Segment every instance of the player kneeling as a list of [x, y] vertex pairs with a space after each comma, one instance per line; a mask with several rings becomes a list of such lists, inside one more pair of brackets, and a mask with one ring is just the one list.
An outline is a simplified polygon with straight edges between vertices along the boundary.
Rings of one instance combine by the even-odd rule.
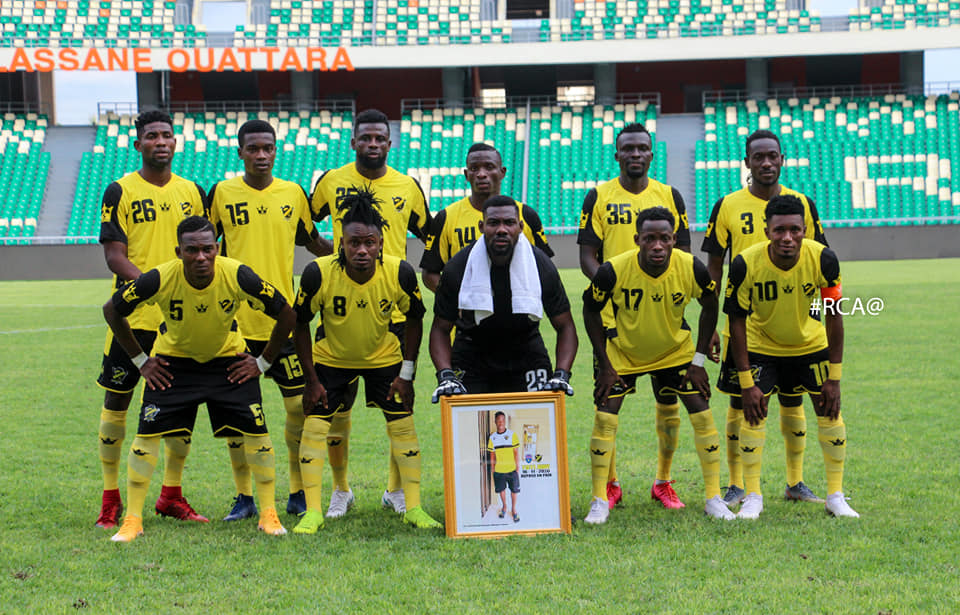
[[[719, 305], [715, 285], [703, 263], [688, 253], [673, 250], [675, 239], [673, 214], [663, 207], [653, 207], [637, 213], [635, 242], [638, 248], [613, 257], [601, 265], [583, 297], [583, 320], [599, 364], [595, 389], [596, 414], [590, 445], [592, 463], [593, 497], [586, 523], [601, 524], [607, 521], [610, 508], [606, 498], [609, 467], [613, 453], [619, 413], [624, 396], [635, 391], [637, 377], [649, 373], [656, 403], [656, 429], [658, 437], [658, 470], [650, 495], [668, 508], [683, 508], [670, 479], [671, 460], [678, 444], [679, 416], [678, 396], [682, 399], [694, 428], [694, 438], [703, 473], [706, 496], [705, 514], [730, 521], [734, 516], [721, 500], [719, 478], [719, 438], [708, 402], [710, 391], [708, 377], [703, 365], [718, 318]], [[697, 298], [701, 305], [696, 352], [683, 313], [691, 298]], [[605, 331], [600, 313], [608, 300], [614, 305], [615, 327]]]

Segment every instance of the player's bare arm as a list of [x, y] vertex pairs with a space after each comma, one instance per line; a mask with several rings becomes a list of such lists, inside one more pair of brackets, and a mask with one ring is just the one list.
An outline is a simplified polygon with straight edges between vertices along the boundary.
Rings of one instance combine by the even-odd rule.
[[310, 323], [296, 322], [293, 335], [295, 348], [300, 364], [304, 367], [303, 371], [305, 380], [305, 385], [303, 393], [303, 407], [306, 414], [320, 403], [325, 409], [327, 405], [327, 398], [326, 391], [313, 368], [314, 363], [312, 353], [313, 342], [311, 336]]
[[440, 272], [430, 272], [422, 269], [422, 276], [423, 283], [427, 288], [433, 292], [436, 292], [436, 289], [439, 283], [440, 276]]
[[[117, 311], [111, 298], [103, 307], [104, 317], [118, 342], [132, 359], [145, 354], [134, 336], [128, 320]], [[158, 357], [149, 357], [139, 367], [142, 376], [151, 390], [164, 390], [171, 386], [173, 377], [165, 368], [170, 363]]]
[[451, 368], [452, 362], [452, 351], [450, 335], [453, 330], [454, 324], [448, 320], [435, 316], [431, 327], [429, 341], [429, 349], [432, 361], [437, 371]]
[[623, 381], [612, 366], [606, 352], [606, 340], [600, 311], [593, 311], [584, 304], [583, 313], [584, 325], [598, 363], [597, 373], [594, 391], [594, 400], [598, 407], [607, 407], [609, 392], [614, 385]]
[[597, 246], [582, 244], [579, 247], [579, 260], [581, 270], [586, 277], [591, 280], [595, 277], [597, 271], [601, 264], [597, 256]]
[[121, 241], [108, 241], [103, 244], [104, 255], [106, 263], [110, 271], [124, 280], [135, 280], [143, 273], [128, 259], [128, 248], [127, 244]]
[[[403, 359], [416, 363], [418, 352], [422, 338], [423, 326], [422, 317], [417, 318], [407, 314], [405, 325]], [[387, 394], [387, 399], [391, 399], [395, 394], [399, 394], [405, 410], [412, 412], [415, 398], [412, 379], [405, 379], [402, 373], [394, 379]]]
[[310, 241], [304, 246], [310, 253], [318, 257], [328, 255], [333, 253], [333, 245], [331, 240], [316, 235], [311, 237]]
[[[844, 333], [841, 314], [828, 312], [825, 315], [825, 326], [827, 335], [829, 360], [830, 364], [842, 364]], [[831, 370], [821, 389], [820, 402], [820, 409], [818, 413], [831, 419], [835, 420], [839, 417], [841, 409], [841, 402], [840, 381]]]
[[[732, 314], [728, 314], [731, 335], [730, 350], [738, 372], [751, 372], [747, 349], [746, 324], [746, 317]], [[741, 396], [744, 414], [744, 418], [752, 425], [756, 425], [767, 416], [767, 404], [768, 400], [755, 382], [753, 386], [741, 389]]]

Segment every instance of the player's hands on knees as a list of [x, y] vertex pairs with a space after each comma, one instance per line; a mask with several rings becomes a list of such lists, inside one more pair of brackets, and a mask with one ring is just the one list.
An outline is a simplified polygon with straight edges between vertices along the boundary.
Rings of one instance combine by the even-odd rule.
[[438, 385], [433, 392], [431, 399], [432, 403], [438, 403], [440, 396], [466, 394], [467, 390], [463, 383], [459, 379], [454, 371], [449, 368], [445, 368], [438, 371], [437, 375]]
[[255, 358], [248, 353], [237, 353], [238, 360], [227, 367], [228, 374], [227, 378], [231, 383], [240, 384], [252, 379], [258, 378], [262, 374]]
[[762, 392], [758, 386], [754, 386], [741, 391], [741, 395], [744, 417], [747, 422], [751, 425], [756, 425], [767, 416], [767, 409], [768, 399]]
[[709, 399], [711, 395], [711, 391], [709, 381], [709, 376], [705, 369], [701, 366], [691, 365], [685, 371], [682, 379], [681, 388], [685, 388], [688, 382], [693, 388], [701, 393], [705, 399]]
[[326, 409], [327, 405], [327, 393], [324, 386], [318, 381], [305, 383], [302, 398], [302, 404], [305, 414], [309, 415], [311, 411], [319, 405]]
[[395, 399], [395, 395], [399, 395], [401, 403], [406, 411], [413, 412], [415, 394], [412, 381], [406, 380], [398, 376], [392, 382], [386, 397], [388, 401]]
[[841, 397], [839, 381], [829, 379], [824, 382], [819, 399], [820, 411], [819, 415], [835, 420], [840, 416], [840, 405]]
[[615, 370], [611, 367], [607, 368], [601, 368], [598, 373], [595, 384], [594, 393], [594, 401], [598, 407], [606, 407], [610, 392], [615, 385], [619, 384], [625, 388], [626, 385]]
[[562, 391], [568, 396], [573, 396], [574, 390], [569, 381], [571, 373], [562, 369], [557, 369], [550, 379], [540, 384], [539, 390], [544, 391]]
[[165, 367], [169, 366], [169, 362], [159, 357], [150, 356], [145, 363], [141, 366], [139, 370], [147, 385], [151, 390], [164, 390], [170, 387], [172, 383], [173, 376]]
[[709, 345], [709, 354], [708, 358], [715, 363], [719, 363], [721, 358], [721, 353], [722, 347], [719, 334], [714, 329]]

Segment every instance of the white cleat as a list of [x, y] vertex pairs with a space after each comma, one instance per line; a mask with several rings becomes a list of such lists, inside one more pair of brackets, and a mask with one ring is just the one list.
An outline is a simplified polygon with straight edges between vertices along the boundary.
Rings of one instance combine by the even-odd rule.
[[598, 497], [594, 497], [591, 503], [590, 510], [584, 520], [586, 523], [600, 525], [598, 524], [603, 524], [608, 520], [610, 510], [608, 501]]
[[405, 498], [405, 494], [402, 488], [392, 492], [385, 490], [382, 497], [381, 502], [382, 506], [387, 509], [391, 509], [395, 512], [401, 514], [406, 513]]
[[726, 502], [718, 495], [706, 500], [704, 512], [710, 517], [725, 520], [732, 520], [736, 519], [736, 515], [728, 509]]
[[849, 506], [842, 491], [827, 495], [825, 506], [827, 512], [836, 517], [840, 517], [859, 518], [859, 514]]
[[330, 504], [325, 516], [331, 519], [343, 517], [354, 504], [354, 496], [351, 489], [345, 492], [335, 488], [331, 496]]
[[740, 510], [737, 514], [737, 518], [742, 519], [747, 519], [751, 520], [759, 518], [760, 514], [763, 510], [763, 498], [761, 494], [752, 492], [746, 495]]

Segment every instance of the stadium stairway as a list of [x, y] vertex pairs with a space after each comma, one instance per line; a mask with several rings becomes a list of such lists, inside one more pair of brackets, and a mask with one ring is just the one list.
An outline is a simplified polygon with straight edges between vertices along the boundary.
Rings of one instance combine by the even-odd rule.
[[692, 114], [673, 114], [660, 116], [657, 121], [657, 141], [665, 141], [667, 149], [667, 171], [666, 182], [678, 189], [684, 199], [691, 225], [696, 218], [692, 212], [696, 202], [694, 174], [695, 158], [695, 143], [704, 137], [702, 114], [694, 113]]
[[89, 126], [54, 126], [48, 129], [43, 150], [52, 154], [47, 189], [37, 228], [37, 237], [65, 236], [75, 195], [82, 153], [92, 149], [97, 129]]

